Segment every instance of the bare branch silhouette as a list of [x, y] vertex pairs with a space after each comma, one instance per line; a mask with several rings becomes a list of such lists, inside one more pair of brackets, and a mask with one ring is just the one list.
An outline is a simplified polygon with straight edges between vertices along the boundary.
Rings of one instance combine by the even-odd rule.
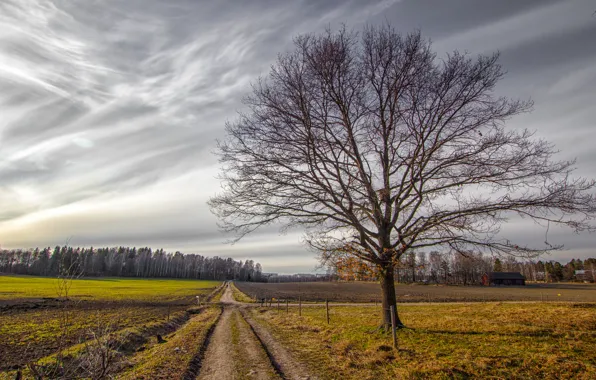
[[[484, 251], [528, 257], [562, 247], [549, 245], [529, 246], [500, 237], [500, 226], [514, 214], [540, 222], [566, 226], [577, 232], [595, 229], [589, 222], [596, 213], [593, 180], [571, 177], [575, 161], [555, 161], [555, 147], [526, 130], [507, 130], [504, 125], [509, 118], [531, 110], [532, 102], [495, 96], [494, 89], [504, 73], [498, 62], [499, 54], [473, 58], [455, 51], [439, 61], [419, 32], [403, 36], [388, 25], [380, 28], [366, 27], [361, 35], [343, 29], [336, 33], [328, 31], [322, 35], [302, 35], [295, 39], [295, 51], [280, 56], [267, 77], [258, 79], [245, 103], [250, 111], [227, 125], [228, 138], [219, 144], [224, 192], [210, 199], [211, 210], [221, 219], [224, 230], [235, 232], [238, 239], [264, 225], [280, 222], [285, 228], [300, 226], [307, 230], [306, 241], [322, 253], [323, 261], [346, 252], [378, 267], [385, 296], [383, 306], [386, 310], [396, 303], [393, 279], [395, 264], [404, 253], [417, 248], [440, 247], [462, 253]], [[391, 320], [387, 310], [384, 323]]]

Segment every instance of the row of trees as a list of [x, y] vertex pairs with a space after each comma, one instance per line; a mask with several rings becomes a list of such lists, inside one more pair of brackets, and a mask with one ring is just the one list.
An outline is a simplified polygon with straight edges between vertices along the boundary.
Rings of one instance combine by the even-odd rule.
[[241, 261], [236, 261], [230, 258], [206, 257], [196, 254], [183, 254], [179, 252], [171, 253], [160, 249], [155, 251], [150, 248], [121, 247], [105, 248], [98, 249], [63, 246], [58, 246], [53, 249], [49, 248], [22, 250], [0, 250], [0, 272], [14, 274], [22, 274], [46, 276], [55, 276], [65, 274], [73, 274], [86, 276], [160, 277], [175, 278], [221, 280], [262, 281], [262, 265], [251, 260]]
[[[501, 272], [521, 272], [528, 281], [543, 281], [547, 282], [589, 280], [593, 281], [596, 267], [596, 258], [590, 258], [585, 260], [575, 259], [565, 264], [552, 260], [548, 261], [536, 260], [521, 260], [512, 256], [507, 256], [503, 258], [496, 258], [478, 253], [471, 253], [464, 255], [454, 252], [443, 253], [435, 251], [428, 253], [424, 252], [410, 252], [402, 257], [395, 267], [394, 274], [396, 281], [405, 283], [420, 282], [469, 285], [481, 283], [481, 278], [484, 273], [492, 271]], [[379, 279], [375, 268], [366, 262], [352, 256], [345, 256], [337, 259], [331, 267], [333, 273], [341, 280], [373, 281]], [[578, 270], [586, 270], [588, 274], [579, 276], [575, 275]]]

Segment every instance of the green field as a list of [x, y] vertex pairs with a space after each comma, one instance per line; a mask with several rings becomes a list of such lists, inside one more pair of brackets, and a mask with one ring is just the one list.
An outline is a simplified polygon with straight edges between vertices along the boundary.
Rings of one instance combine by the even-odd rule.
[[[72, 280], [68, 296], [88, 300], [147, 300], [152, 301], [157, 299], [162, 300], [168, 300], [199, 295], [216, 287], [221, 282], [215, 281], [206, 281], [171, 279], [106, 278], [86, 278]], [[11, 300], [27, 298], [52, 298], [63, 296], [60, 288], [62, 280], [53, 278], [26, 276], [0, 276], [0, 300]]]
[[[117, 334], [122, 331], [134, 331], [134, 334], [149, 339], [158, 326], [160, 331], [166, 332], [176, 328], [187, 319], [186, 310], [196, 306], [195, 296], [205, 297], [213, 292], [221, 282], [211, 281], [160, 279], [134, 279], [122, 278], [78, 279], [65, 282], [59, 279], [27, 276], [0, 276], [0, 373], [14, 368], [23, 368], [26, 364], [78, 345], [96, 336], [99, 330]], [[68, 294], [62, 289], [68, 285]]]

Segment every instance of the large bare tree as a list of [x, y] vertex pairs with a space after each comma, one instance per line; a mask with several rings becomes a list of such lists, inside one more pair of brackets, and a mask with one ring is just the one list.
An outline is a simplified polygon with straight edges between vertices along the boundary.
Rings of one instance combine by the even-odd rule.
[[280, 56], [267, 76], [254, 83], [252, 94], [244, 100], [249, 110], [227, 126], [227, 139], [219, 144], [224, 192], [210, 199], [210, 205], [226, 230], [237, 232], [238, 239], [264, 225], [275, 223], [306, 228], [306, 241], [321, 252], [323, 259], [349, 253], [377, 267], [383, 293], [384, 323], [391, 321], [390, 306], [395, 306], [394, 268], [400, 257], [409, 250], [440, 246], [463, 253], [481, 250], [502, 254], [530, 254], [558, 248], [541, 242], [535, 248], [504, 239], [498, 234], [500, 225], [515, 214], [541, 222], [565, 225], [577, 231], [594, 229], [589, 220], [596, 212], [593, 180], [570, 178], [574, 161], [554, 161], [555, 147], [525, 130], [507, 130], [503, 123], [511, 117], [530, 110], [532, 103], [494, 95], [495, 86], [504, 74], [497, 55], [472, 57], [456, 52], [438, 60], [431, 49], [431, 44], [418, 33], [402, 35], [389, 26], [367, 27], [360, 33], [343, 30], [316, 35], [303, 35], [295, 38], [295, 51]]

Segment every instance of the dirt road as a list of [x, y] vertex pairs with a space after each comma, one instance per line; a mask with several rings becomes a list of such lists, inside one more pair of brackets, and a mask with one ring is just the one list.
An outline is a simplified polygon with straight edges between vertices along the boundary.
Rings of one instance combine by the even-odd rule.
[[224, 309], [222, 315], [209, 340], [207, 348], [197, 379], [205, 380], [236, 379], [289, 379], [296, 380], [315, 379], [308, 375], [306, 368], [295, 360], [292, 356], [264, 327], [257, 324], [248, 316], [246, 306], [234, 300], [232, 290], [228, 283], [220, 300]]

